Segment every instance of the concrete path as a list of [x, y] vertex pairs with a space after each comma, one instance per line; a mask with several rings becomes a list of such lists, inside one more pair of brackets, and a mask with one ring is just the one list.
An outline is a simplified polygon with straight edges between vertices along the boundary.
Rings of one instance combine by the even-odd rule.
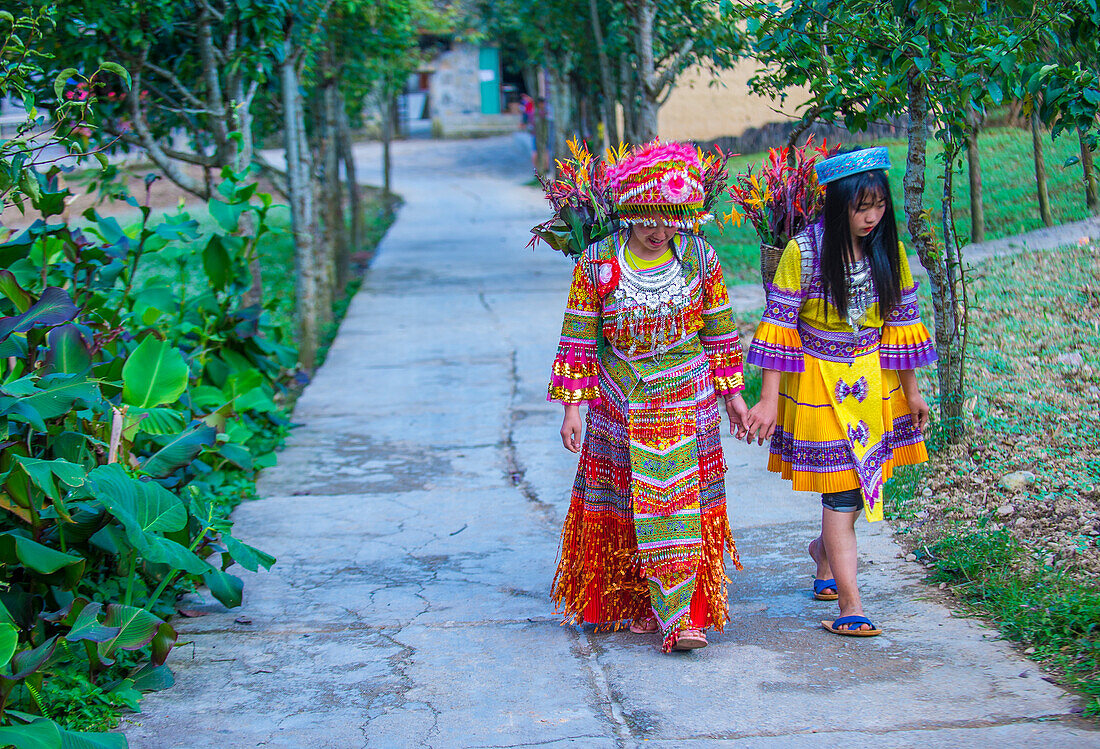
[[658, 652], [655, 637], [560, 626], [547, 598], [576, 461], [559, 444], [560, 408], [543, 400], [572, 266], [549, 250], [525, 251], [529, 227], [545, 213], [537, 191], [519, 186], [528, 179], [522, 142], [506, 137], [478, 142], [403, 144], [396, 153], [396, 187], [407, 199], [345, 321], [324, 367], [297, 404], [296, 429], [278, 464], [261, 477], [262, 499], [237, 508], [235, 533], [279, 558], [272, 572], [246, 576], [245, 606], [228, 612], [209, 602], [206, 616], [176, 621], [182, 636], [171, 660], [178, 684], [146, 699], [126, 731], [133, 747], [637, 747], [821, 747], [1100, 747], [1100, 736], [1072, 718], [1078, 699], [1044, 680], [1040, 671], [978, 622], [955, 617], [921, 581], [921, 567], [900, 560], [885, 524], [859, 526], [866, 609], [888, 634], [865, 641], [831, 636], [818, 626], [836, 607], [810, 599], [812, 569], [805, 552], [820, 513], [814, 495], [796, 494], [764, 468], [766, 450], [728, 441], [730, 514], [746, 571], [731, 575], [731, 625], [702, 652], [668, 655]]

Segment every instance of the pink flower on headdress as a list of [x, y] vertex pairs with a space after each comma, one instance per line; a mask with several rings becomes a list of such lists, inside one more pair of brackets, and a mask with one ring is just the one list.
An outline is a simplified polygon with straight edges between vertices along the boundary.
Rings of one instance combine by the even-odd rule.
[[685, 202], [690, 198], [691, 190], [691, 186], [687, 178], [689, 176], [682, 170], [674, 170], [666, 174], [662, 179], [660, 183], [661, 194], [665, 199], [674, 204], [680, 204]]

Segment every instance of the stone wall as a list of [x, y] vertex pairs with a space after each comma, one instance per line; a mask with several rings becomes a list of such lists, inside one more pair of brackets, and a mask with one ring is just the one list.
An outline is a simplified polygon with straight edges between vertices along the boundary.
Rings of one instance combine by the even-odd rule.
[[457, 115], [479, 115], [481, 111], [481, 96], [479, 72], [479, 51], [476, 45], [456, 43], [452, 49], [439, 55], [432, 63], [433, 72], [431, 76], [429, 92], [431, 119], [444, 119]]

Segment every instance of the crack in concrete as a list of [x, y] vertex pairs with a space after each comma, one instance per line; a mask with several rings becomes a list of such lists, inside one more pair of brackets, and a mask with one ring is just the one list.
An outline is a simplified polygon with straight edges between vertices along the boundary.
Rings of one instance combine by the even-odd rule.
[[635, 742], [632, 730], [626, 719], [620, 702], [597, 655], [597, 649], [587, 631], [580, 632], [574, 627], [569, 627], [573, 643], [571, 649], [575, 657], [582, 662], [589, 674], [589, 684], [592, 691], [592, 704], [602, 715], [613, 731], [617, 747], [624, 749], [633, 746]]
[[559, 527], [561, 523], [555, 506], [544, 501], [539, 497], [536, 489], [526, 477], [526, 468], [520, 457], [515, 440], [515, 424], [525, 417], [518, 405], [520, 380], [517, 363], [517, 353], [514, 348], [511, 353], [511, 363], [509, 371], [511, 389], [507, 411], [505, 415], [506, 425], [502, 442], [505, 473], [511, 482], [537, 511], [540, 517], [551, 527]]

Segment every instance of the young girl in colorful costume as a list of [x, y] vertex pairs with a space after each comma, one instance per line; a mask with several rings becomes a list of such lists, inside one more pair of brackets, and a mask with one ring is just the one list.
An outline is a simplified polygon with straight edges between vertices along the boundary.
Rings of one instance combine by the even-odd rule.
[[771, 438], [769, 469], [792, 481], [794, 490], [822, 493], [821, 533], [808, 547], [817, 569], [813, 595], [820, 600], [838, 600], [840, 617], [821, 624], [836, 635], [871, 636], [881, 633], [863, 612], [856, 580], [855, 518], [861, 508], [870, 522], [883, 519], [881, 488], [896, 466], [924, 462], [927, 458], [922, 433], [930, 412], [917, 386], [914, 370], [937, 359], [926, 328], [921, 322], [914, 284], [904, 249], [899, 244], [888, 182], [889, 157], [884, 147], [845, 152], [817, 164], [818, 181], [825, 186], [823, 218], [787, 244], [768, 290], [766, 310], [748, 352], [747, 361], [764, 369], [761, 397], [747, 417], [748, 440]]
[[[566, 448], [581, 455], [564, 530], [552, 597], [569, 620], [606, 624], [632, 619], [631, 632], [662, 632], [664, 651], [705, 647], [708, 626], [721, 630], [728, 617], [724, 551], [740, 569], [727, 518], [718, 398], [722, 398], [732, 424], [740, 429], [748, 410], [739, 393], [743, 388], [742, 354], [716, 252], [695, 230], [710, 217], [704, 207], [702, 162], [697, 150], [683, 144], [654, 142], [633, 150], [607, 170], [618, 219], [630, 227], [588, 246], [575, 269], [548, 398], [564, 403], [561, 437]], [[588, 404], [583, 441], [579, 405]]]

